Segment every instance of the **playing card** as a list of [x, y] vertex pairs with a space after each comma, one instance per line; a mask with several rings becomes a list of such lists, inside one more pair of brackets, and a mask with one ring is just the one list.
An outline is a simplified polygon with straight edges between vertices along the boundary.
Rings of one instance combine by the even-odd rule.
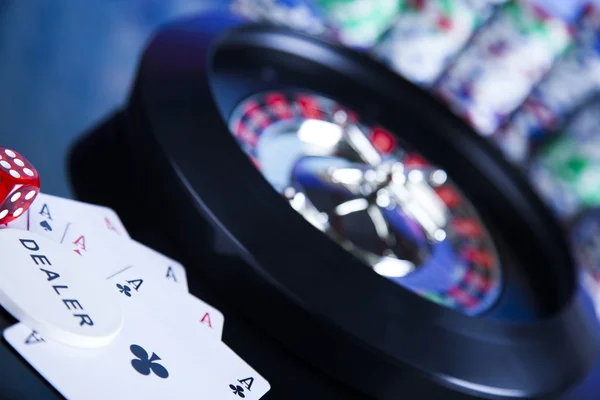
[[28, 211], [28, 229], [57, 241], [62, 241], [62, 237], [69, 223], [75, 222], [104, 237], [109, 237], [114, 236], [122, 238], [129, 238], [128, 233], [117, 215], [113, 210], [109, 208], [57, 197], [42, 193], [40, 192]]
[[[76, 223], [69, 223], [66, 228], [62, 240], [62, 244], [90, 262], [95, 269], [100, 272], [102, 276], [114, 282], [124, 296], [130, 297], [134, 301], [145, 302], [149, 296], [161, 298], [166, 302], [176, 293], [187, 292], [188, 288], [185, 268], [178, 262], [144, 245], [133, 240], [122, 240], [116, 237], [105, 236], [86, 229]], [[222, 334], [224, 319], [220, 312], [207, 304], [198, 300], [204, 306], [199, 306], [190, 318], [195, 318], [201, 323], [214, 331], [216, 336], [220, 338]]]
[[[154, 313], [155, 309], [145, 306], [153, 301], [161, 301], [165, 303], [171, 302], [173, 297], [181, 296], [181, 291], [177, 284], [171, 280], [165, 280], [162, 273], [156, 273], [156, 270], [146, 268], [146, 265], [128, 265], [111, 276], [109, 280], [113, 287], [121, 296], [123, 302], [128, 306], [132, 303], [138, 303], [137, 307], [143, 312]], [[224, 318], [222, 313], [218, 310], [199, 299], [194, 301], [190, 300], [190, 306], [186, 315], [181, 317], [190, 319], [207, 329], [214, 337], [221, 338], [224, 324]]]
[[[269, 383], [222, 342], [210, 339], [210, 331], [187, 317], [198, 300], [190, 295], [182, 294], [167, 301], [153, 297], [144, 302], [124, 302], [125, 324], [121, 333], [110, 345], [96, 349], [79, 349], [63, 345], [41, 338], [24, 325], [18, 324], [4, 331], [4, 337], [32, 366], [62, 394], [71, 400], [82, 399], [132, 398], [173, 399], [209, 399], [214, 400], [240, 398], [252, 400], [261, 398], [270, 388]], [[144, 311], [148, 306], [153, 312]]]
[[145, 272], [170, 285], [178, 287], [182, 291], [188, 292], [187, 279], [185, 269], [181, 264], [144, 245], [133, 240], [123, 240], [117, 235], [108, 235], [104, 232], [100, 232], [80, 223], [66, 223], [60, 242], [71, 249], [77, 254], [91, 261], [94, 266], [103, 277], [109, 278], [126, 268], [137, 266], [143, 267]]

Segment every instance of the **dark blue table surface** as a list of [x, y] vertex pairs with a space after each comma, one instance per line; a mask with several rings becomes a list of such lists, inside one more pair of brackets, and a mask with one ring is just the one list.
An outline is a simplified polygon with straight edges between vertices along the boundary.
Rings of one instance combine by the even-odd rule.
[[0, 145], [15, 148], [30, 160], [40, 172], [44, 192], [60, 196], [72, 197], [65, 175], [65, 155], [70, 143], [92, 125], [124, 102], [141, 52], [152, 31], [162, 24], [179, 16], [200, 11], [214, 5], [214, 1], [206, 0], [126, 0], [79, 1], [75, 0], [0, 0]]

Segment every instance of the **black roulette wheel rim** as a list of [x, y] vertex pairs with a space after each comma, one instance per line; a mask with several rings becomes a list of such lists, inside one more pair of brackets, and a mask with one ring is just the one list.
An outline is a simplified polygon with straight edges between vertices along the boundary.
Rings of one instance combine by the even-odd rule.
[[[232, 301], [241, 313], [301, 357], [350, 386], [374, 398], [396, 399], [400, 391], [417, 395], [501, 398], [524, 398], [552, 396], [565, 390], [583, 375], [595, 360], [596, 345], [591, 318], [583, 303], [568, 247], [558, 226], [518, 172], [514, 171], [491, 146], [429, 95], [364, 56], [323, 41], [283, 29], [260, 25], [245, 25], [226, 30], [210, 14], [168, 25], [154, 37], [144, 54], [128, 107], [127, 139], [139, 169], [139, 183], [148, 193], [148, 201], [158, 211], [177, 198], [179, 205], [159, 214], [160, 221], [183, 220], [186, 228], [168, 231], [190, 256], [203, 248], [230, 260], [226, 267], [203, 266], [199, 273]], [[470, 317], [427, 301], [368, 271], [363, 264], [309, 224], [283, 201], [241, 151], [229, 131], [224, 117], [248, 94], [279, 86], [302, 88], [344, 100], [345, 104], [362, 112], [394, 132], [401, 132], [415, 148], [449, 172], [477, 206], [490, 205], [487, 213], [505, 237], [510, 232], [510, 247], [537, 280], [546, 304], [544, 316], [529, 324]], [[204, 245], [207, 225], [216, 232], [208, 246]], [[229, 81], [244, 82], [236, 86]]]

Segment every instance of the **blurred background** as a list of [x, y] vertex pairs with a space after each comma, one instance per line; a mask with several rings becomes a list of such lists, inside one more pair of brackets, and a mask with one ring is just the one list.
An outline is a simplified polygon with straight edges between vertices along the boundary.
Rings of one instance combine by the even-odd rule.
[[101, 0], [0, 0], [0, 113], [0, 135], [4, 146], [19, 149], [37, 168], [43, 177], [42, 190], [53, 195], [72, 197], [65, 175], [65, 152], [72, 141], [124, 102], [141, 52], [152, 31], [162, 24], [176, 17], [200, 11], [219, 3], [205, 0]]
[[[533, 0], [516, 2], [503, 0], [153, 0], [105, 0], [101, 1], [45, 0], [0, 0], [0, 132], [4, 145], [24, 151], [44, 176], [43, 191], [65, 197], [72, 196], [64, 172], [64, 154], [70, 142], [124, 102], [142, 49], [154, 29], [166, 22], [177, 17], [215, 7], [229, 8], [254, 20], [266, 20], [329, 36], [359, 50], [368, 52], [414, 82], [435, 92], [460, 114], [472, 122], [480, 133], [508, 137], [501, 141], [509, 157], [524, 160], [529, 144], [520, 139], [524, 136], [544, 136], [531, 127], [531, 111], [516, 121], [519, 129], [501, 127], [507, 118], [526, 103], [526, 96], [551, 70], [577, 40], [574, 30], [583, 24], [581, 14], [589, 0]], [[567, 65], [567, 75], [582, 76], [577, 67], [584, 68], [584, 83], [578, 82], [575, 92], [595, 90], [597, 74], [594, 68], [595, 38], [586, 37], [588, 49], [576, 52], [574, 66]], [[572, 86], [572, 76], [560, 76], [550, 85], [549, 96], [561, 97], [545, 108], [564, 117], [590, 93], [559, 94], [555, 92]], [[481, 48], [488, 46], [497, 58], [482, 62]], [[544, 112], [538, 101], [530, 101], [534, 114]], [[572, 199], [563, 199], [562, 207], [574, 207]]]
[[[3, 146], [14, 148], [26, 156], [41, 172], [43, 192], [64, 197], [72, 196], [66, 176], [65, 154], [73, 141], [125, 103], [139, 57], [153, 30], [172, 19], [211, 8], [227, 8], [252, 20], [265, 21], [324, 36], [374, 57], [399, 74], [432, 93], [498, 147], [511, 162], [526, 175], [568, 231], [584, 275], [582, 282], [600, 306], [600, 119], [600, 0], [163, 0], [0, 0], [0, 135]], [[600, 365], [581, 386], [568, 396], [572, 399], [600, 399]]]

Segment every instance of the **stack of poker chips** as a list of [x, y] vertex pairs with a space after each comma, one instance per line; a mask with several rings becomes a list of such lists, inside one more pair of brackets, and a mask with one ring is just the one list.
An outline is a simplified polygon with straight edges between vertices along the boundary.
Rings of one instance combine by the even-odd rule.
[[284, 26], [315, 35], [331, 38], [347, 46], [360, 50], [367, 50], [376, 44], [393, 23], [397, 17], [405, 8], [405, 0], [231, 0], [230, 9], [235, 13], [256, 22], [269, 22], [280, 26]]
[[403, 11], [382, 39], [372, 50], [373, 55], [392, 69], [418, 85], [425, 87], [431, 87], [437, 80], [454, 58], [468, 42], [475, 32], [487, 22], [493, 14], [497, 4], [506, 0], [422, 0], [420, 1], [408, 1]]
[[525, 148], [504, 146], [522, 158], [517, 158], [527, 172], [533, 185], [547, 202], [561, 220], [568, 222], [587, 209], [600, 206], [600, 114], [600, 9], [596, 7], [589, 6], [584, 8], [578, 21], [575, 44], [539, 87], [535, 89], [523, 108], [514, 117], [501, 138], [505, 143], [511, 141]]
[[502, 6], [494, 17], [471, 41], [433, 89], [435, 93], [448, 103], [449, 107], [466, 120], [481, 134], [487, 136], [491, 135], [509, 118], [511, 114], [525, 99], [535, 84], [539, 82], [550, 69], [554, 61], [566, 48], [570, 40], [568, 25], [533, 3], [510, 1]]
[[287, 27], [310, 34], [328, 36], [333, 30], [331, 25], [327, 24], [321, 11], [316, 8], [311, 1], [299, 0], [233, 0], [230, 4], [230, 9], [235, 13], [256, 22], [267, 22]]
[[556, 136], [576, 110], [591, 99], [600, 87], [600, 10], [588, 4], [579, 14], [575, 23], [574, 40], [562, 58], [558, 60], [550, 72], [532, 92], [510, 121], [497, 132], [493, 138], [508, 158], [518, 165], [526, 167], [536, 149], [552, 137]]
[[536, 153], [531, 162], [528, 171], [533, 185], [562, 220], [568, 221], [574, 216], [588, 208], [600, 206], [600, 99], [597, 98], [580, 109], [565, 127], [560, 135], [553, 140], [547, 143]]
[[335, 27], [338, 40], [345, 45], [358, 49], [369, 49], [375, 45], [394, 22], [398, 15], [402, 15], [412, 1], [402, 0], [314, 0], [315, 4], [323, 11], [331, 25]]

